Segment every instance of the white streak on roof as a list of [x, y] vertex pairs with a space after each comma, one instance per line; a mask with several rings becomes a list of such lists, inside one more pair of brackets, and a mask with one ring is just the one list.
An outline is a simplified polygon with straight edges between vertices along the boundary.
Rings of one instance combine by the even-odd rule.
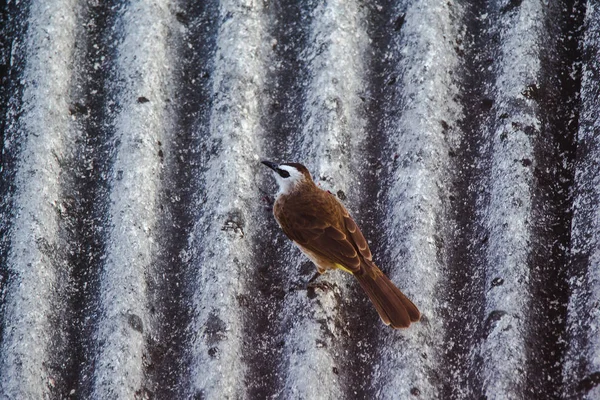
[[433, 378], [439, 368], [437, 357], [447, 344], [443, 343], [444, 332], [439, 311], [443, 306], [438, 293], [443, 266], [434, 241], [436, 237], [445, 235], [439, 223], [448, 217], [444, 213], [449, 164], [448, 146], [440, 120], [454, 127], [463, 113], [455, 100], [458, 89], [449, 71], [457, 71], [459, 63], [451, 42], [446, 37], [460, 37], [459, 27], [462, 11], [455, 2], [449, 7], [446, 2], [430, 1], [415, 1], [408, 4], [401, 36], [392, 41], [393, 51], [402, 55], [398, 70], [397, 90], [399, 99], [394, 99], [402, 106], [399, 120], [393, 112], [386, 123], [386, 135], [397, 159], [398, 167], [393, 170], [385, 207], [389, 216], [386, 222], [386, 247], [391, 253], [390, 278], [417, 306], [424, 316], [423, 320], [400, 332], [384, 331], [381, 361], [375, 371], [379, 387], [384, 388], [377, 394], [383, 399], [411, 398], [413, 389], [418, 390], [423, 398], [438, 398], [440, 394]]
[[0, 349], [0, 392], [9, 398], [22, 399], [42, 399], [48, 396], [54, 379], [49, 368], [56, 328], [53, 320], [64, 305], [60, 304], [55, 292], [62, 284], [57, 281], [59, 269], [64, 267], [58, 251], [62, 246], [59, 239], [60, 175], [65, 149], [65, 140], [71, 129], [69, 121], [68, 90], [71, 78], [73, 56], [76, 0], [44, 0], [31, 3], [26, 42], [27, 62], [22, 78], [24, 86], [23, 99], [23, 114], [20, 120], [20, 136], [22, 144], [15, 185], [18, 189], [15, 199], [15, 211], [7, 263], [11, 276], [7, 290], [4, 337]]
[[[353, 186], [352, 171], [349, 167], [356, 147], [365, 137], [365, 121], [360, 116], [361, 101], [359, 96], [365, 89], [364, 74], [368, 37], [365, 30], [365, 16], [356, 1], [335, 0], [317, 5], [313, 12], [309, 42], [313, 45], [302, 54], [308, 65], [310, 83], [306, 89], [306, 101], [304, 107], [304, 128], [298, 142], [300, 162], [304, 162], [323, 189], [342, 190], [347, 193], [349, 187]], [[353, 323], [349, 321], [340, 321], [339, 298], [348, 298], [348, 284], [355, 284], [350, 276], [340, 271], [331, 271], [319, 279], [330, 283], [336, 288], [323, 291], [317, 290], [318, 301], [307, 301], [305, 291], [297, 291], [289, 294], [286, 299], [294, 304], [286, 304], [285, 310], [302, 310], [296, 315], [294, 328], [286, 335], [284, 351], [288, 362], [284, 392], [287, 398], [322, 399], [344, 398], [345, 394], [338, 377], [334, 372], [336, 353], [340, 347], [335, 341], [345, 340], [337, 326]], [[304, 256], [294, 250], [294, 255], [300, 261], [304, 260]], [[326, 181], [319, 182], [321, 177], [327, 177]]]
[[600, 386], [597, 385], [586, 393], [584, 387], [579, 387], [582, 381], [591, 374], [600, 371], [600, 286], [600, 114], [600, 89], [597, 81], [600, 70], [600, 52], [597, 44], [600, 43], [600, 6], [593, 2], [587, 2], [585, 24], [587, 28], [584, 39], [583, 51], [587, 56], [588, 63], [584, 64], [582, 73], [580, 126], [577, 138], [578, 157], [576, 163], [572, 228], [572, 258], [569, 284], [572, 292], [568, 308], [567, 334], [566, 338], [569, 344], [563, 369], [564, 398], [568, 398], [581, 389], [581, 399], [600, 399]]
[[254, 257], [251, 238], [261, 234], [253, 231], [258, 197], [256, 190], [255, 173], [260, 167], [259, 158], [261, 130], [260, 121], [261, 104], [266, 68], [264, 61], [265, 30], [263, 18], [262, 1], [221, 1], [219, 10], [220, 22], [214, 66], [212, 95], [214, 99], [206, 142], [209, 148], [208, 161], [205, 166], [206, 171], [200, 178], [202, 192], [197, 197], [206, 199], [202, 203], [193, 205], [202, 211], [200, 219], [193, 228], [189, 246], [191, 257], [198, 271], [196, 291], [193, 295], [194, 313], [191, 329], [193, 336], [191, 346], [191, 397], [201, 393], [204, 399], [245, 398], [245, 366], [242, 353], [244, 331], [243, 310], [239, 301], [245, 294]]
[[[143, 384], [143, 355], [146, 337], [151, 337], [146, 289], [152, 265], [158, 251], [155, 240], [158, 206], [157, 202], [162, 166], [158, 155], [159, 141], [163, 140], [169, 119], [166, 109], [170, 71], [167, 49], [168, 26], [171, 16], [168, 2], [144, 0], [130, 1], [122, 12], [118, 26], [124, 27], [116, 61], [116, 85], [110, 89], [117, 93], [117, 100], [120, 110], [114, 121], [117, 152], [114, 164], [109, 213], [110, 232], [106, 243], [106, 260], [100, 276], [100, 312], [95, 341], [97, 343], [93, 393], [93, 398], [114, 398], [133, 399]], [[143, 95], [149, 102], [138, 102]]]
[[[487, 179], [492, 184], [486, 204], [478, 200], [479, 218], [489, 236], [485, 255], [486, 285], [485, 316], [487, 323], [479, 354], [483, 359], [482, 377], [484, 392], [488, 399], [501, 399], [522, 396], [524, 371], [526, 361], [525, 344], [527, 320], [527, 311], [530, 301], [528, 256], [531, 243], [532, 179], [533, 168], [524, 167], [520, 160], [527, 159], [534, 160], [533, 147], [529, 136], [521, 129], [514, 129], [515, 123], [522, 127], [532, 126], [539, 132], [540, 122], [535, 111], [535, 101], [526, 99], [522, 94], [530, 84], [536, 84], [540, 66], [537, 43], [543, 22], [542, 7], [538, 0], [523, 0], [513, 19], [508, 18], [501, 35], [501, 55], [496, 61], [499, 69], [494, 87], [496, 94], [494, 109], [497, 116], [508, 114], [510, 118], [497, 118], [498, 123], [486, 132], [488, 147], [482, 151], [492, 156]], [[503, 285], [492, 287], [491, 281], [499, 277], [505, 280]], [[515, 108], [515, 102], [524, 102], [526, 106]]]

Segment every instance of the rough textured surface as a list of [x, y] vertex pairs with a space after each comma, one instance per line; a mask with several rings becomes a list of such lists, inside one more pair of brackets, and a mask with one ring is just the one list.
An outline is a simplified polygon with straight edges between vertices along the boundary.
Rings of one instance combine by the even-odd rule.
[[[0, 398], [257, 399], [551, 398], [597, 399], [600, 395], [600, 7], [591, 0], [499, 0], [489, 3], [422, 0], [378, 1], [140, 0], [130, 1], [14, 0], [0, 4], [0, 147]], [[304, 162], [320, 185], [343, 199], [369, 240], [377, 263], [420, 308], [424, 319], [407, 330], [394, 331], [384, 326], [355, 281], [342, 272], [330, 272], [306, 289], [315, 268], [283, 237], [270, 213], [275, 185], [261, 159]]]

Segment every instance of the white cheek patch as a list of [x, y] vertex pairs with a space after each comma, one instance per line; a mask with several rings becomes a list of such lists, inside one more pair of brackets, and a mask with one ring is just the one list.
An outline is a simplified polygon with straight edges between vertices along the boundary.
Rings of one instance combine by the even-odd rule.
[[279, 194], [287, 194], [293, 191], [294, 188], [298, 182], [291, 179], [291, 177], [289, 178], [283, 178], [281, 177], [277, 174], [275, 174], [276, 179], [279, 186]]
[[291, 193], [299, 182], [300, 182], [304, 179], [304, 175], [294, 168], [287, 166], [281, 166], [280, 168], [288, 172], [289, 172], [290, 176], [286, 178], [281, 177], [276, 171], [274, 174], [275, 178], [279, 186], [279, 190], [278, 195]]

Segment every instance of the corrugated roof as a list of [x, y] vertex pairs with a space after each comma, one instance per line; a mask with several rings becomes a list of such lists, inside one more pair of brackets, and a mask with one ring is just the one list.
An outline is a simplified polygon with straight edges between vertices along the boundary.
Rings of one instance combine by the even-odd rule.
[[[600, 11], [594, 2], [525, 0], [496, 2], [378, 1], [127, 1], [30, 0], [1, 4], [0, 60], [2, 133], [0, 224], [0, 392], [5, 398], [386, 399], [413, 398], [600, 398], [600, 207]], [[421, 322], [399, 331], [385, 327], [352, 277], [336, 270], [319, 278], [316, 287], [305, 286], [316, 270], [282, 234], [271, 214], [275, 184], [260, 160], [303, 162], [320, 185], [340, 197], [368, 237], [375, 261], [424, 313]]]

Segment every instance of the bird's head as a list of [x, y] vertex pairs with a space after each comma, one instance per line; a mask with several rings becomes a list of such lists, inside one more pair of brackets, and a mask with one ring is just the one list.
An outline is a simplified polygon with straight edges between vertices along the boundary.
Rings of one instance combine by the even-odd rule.
[[262, 163], [273, 170], [273, 174], [279, 186], [279, 190], [278, 194], [288, 194], [292, 192], [302, 184], [306, 183], [310, 184], [313, 183], [310, 173], [304, 165], [297, 163], [286, 163], [278, 164], [268, 161], [262, 161]]

